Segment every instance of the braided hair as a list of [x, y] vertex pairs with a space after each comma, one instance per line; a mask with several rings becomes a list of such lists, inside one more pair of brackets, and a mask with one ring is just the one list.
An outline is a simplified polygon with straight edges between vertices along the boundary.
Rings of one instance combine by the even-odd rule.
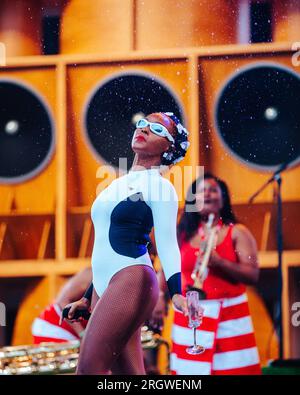
[[171, 144], [170, 148], [161, 155], [161, 161], [162, 165], [168, 165], [177, 163], [183, 159], [185, 155], [190, 144], [188, 138], [189, 133], [183, 126], [178, 118], [171, 112], [162, 113], [169, 117], [175, 124], [177, 129], [177, 133], [174, 138], [175, 142]]

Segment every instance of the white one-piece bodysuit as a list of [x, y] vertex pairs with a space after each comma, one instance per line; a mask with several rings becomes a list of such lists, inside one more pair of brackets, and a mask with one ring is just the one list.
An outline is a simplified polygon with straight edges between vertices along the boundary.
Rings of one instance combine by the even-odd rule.
[[100, 297], [107, 287], [112, 276], [125, 267], [142, 264], [152, 266], [147, 246], [150, 241], [149, 234], [153, 226], [158, 255], [167, 281], [170, 294], [181, 293], [181, 259], [177, 239], [176, 230], [178, 206], [178, 198], [174, 187], [170, 181], [161, 176], [158, 168], [131, 171], [116, 179], [97, 196], [91, 208], [91, 217], [94, 225], [95, 235], [92, 257], [93, 287]]

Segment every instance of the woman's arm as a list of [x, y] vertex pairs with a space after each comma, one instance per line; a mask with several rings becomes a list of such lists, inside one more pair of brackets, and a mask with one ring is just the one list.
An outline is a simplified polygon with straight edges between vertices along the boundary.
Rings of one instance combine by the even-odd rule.
[[221, 257], [216, 251], [213, 251], [209, 263], [209, 267], [215, 267], [219, 269], [229, 277], [233, 282], [241, 282], [247, 285], [255, 284], [258, 280], [259, 272], [256, 241], [250, 231], [242, 224], [234, 225], [232, 236], [235, 245], [235, 249], [238, 259], [238, 263], [234, 263]]
[[159, 285], [160, 292], [162, 296], [166, 297], [170, 295], [168, 295], [167, 283], [164, 274], [162, 270], [160, 270], [157, 274], [158, 281]]
[[85, 268], [70, 278], [65, 284], [60, 291], [56, 298], [56, 304], [57, 302], [62, 309], [66, 305], [75, 301], [81, 298], [87, 289], [92, 280], [92, 272], [91, 268]]
[[161, 330], [163, 326], [163, 322], [164, 318], [167, 314], [168, 310], [168, 305], [169, 297], [168, 293], [166, 280], [162, 270], [157, 271], [157, 276], [159, 287], [159, 295], [158, 300], [155, 307], [154, 307], [151, 318], [149, 321], [150, 325], [154, 328], [160, 329]]
[[147, 202], [152, 211], [155, 239], [157, 251], [164, 273], [170, 297], [177, 308], [178, 308], [186, 314], [187, 313], [186, 302], [182, 295], [181, 284], [181, 257], [177, 240], [177, 226], [178, 198], [174, 186], [167, 180], [160, 176], [151, 186], [154, 193], [152, 193], [151, 197]]
[[148, 203], [151, 208], [152, 212], [156, 247], [159, 259], [166, 279], [169, 292], [171, 297], [176, 293], [181, 294], [181, 258], [177, 240], [176, 228], [177, 224], [178, 200], [175, 189], [171, 183], [162, 177], [159, 180], [155, 179], [155, 183], [152, 185], [151, 198]]
[[[69, 305], [64, 306], [64, 308], [66, 308], [70, 307], [68, 314], [68, 318], [69, 320], [73, 320], [74, 315], [77, 309], [80, 309], [89, 310], [91, 304], [91, 300], [93, 291], [93, 284], [92, 281], [83, 296], [77, 301], [67, 304]], [[61, 315], [60, 324], [60, 326], [63, 320], [63, 318]]]
[[93, 291], [93, 283], [91, 282], [89, 286], [85, 292], [83, 296], [83, 298], [87, 299], [89, 302], [90, 304], [91, 302]]

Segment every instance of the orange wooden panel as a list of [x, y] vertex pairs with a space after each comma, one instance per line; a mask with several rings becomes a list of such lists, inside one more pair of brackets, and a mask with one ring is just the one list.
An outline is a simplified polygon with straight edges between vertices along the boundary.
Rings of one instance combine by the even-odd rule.
[[0, 42], [3, 42], [6, 46], [6, 52], [7, 56], [37, 55], [41, 53], [42, 14], [41, 1], [39, 0], [13, 0], [2, 0], [0, 3]]
[[249, 303], [249, 307], [254, 329], [257, 347], [258, 347], [260, 359], [262, 366], [266, 366], [269, 360], [277, 359], [279, 350], [278, 345], [278, 339], [275, 332], [272, 320], [268, 312], [264, 302], [257, 292], [254, 287], [247, 287], [247, 294]]
[[300, 40], [300, 4], [298, 0], [284, 0], [286, 1], [278, 0], [274, 0], [273, 10], [273, 20], [274, 24], [273, 35], [273, 41], [288, 41], [292, 42]]
[[[215, 173], [228, 182], [232, 197], [233, 204], [246, 203], [249, 197], [270, 177], [270, 173], [261, 172], [248, 167], [232, 156], [224, 147], [216, 131], [214, 123], [214, 114], [217, 96], [225, 81], [242, 67], [260, 61], [271, 61], [284, 65], [293, 69], [291, 62], [291, 53], [285, 55], [280, 54], [272, 56], [263, 54], [254, 56], [222, 56], [212, 59], [204, 59], [200, 61], [199, 73], [200, 87], [200, 133], [204, 143], [200, 145], [201, 155], [201, 164], [205, 165], [206, 169]], [[300, 200], [300, 185], [298, 181], [300, 174], [300, 167], [289, 170], [283, 174], [282, 195], [284, 200]], [[270, 202], [273, 198], [273, 190], [270, 185], [261, 195], [257, 197], [256, 202]], [[299, 73], [300, 70], [295, 67], [294, 70]]]
[[228, 44], [236, 42], [236, 34], [238, 14], [238, 1], [232, 0], [204, 0], [200, 1], [188, 0], [137, 0], [136, 5], [136, 20], [137, 30], [136, 45], [137, 49], [151, 49], [164, 48], [187, 47], [207, 45]]
[[[255, 237], [259, 250], [262, 250], [262, 247], [269, 251], [275, 251], [277, 247], [277, 207], [275, 203], [255, 203], [253, 204], [241, 204], [233, 206], [233, 210], [239, 222], [244, 223]], [[283, 211], [283, 246], [284, 250], [300, 250], [300, 238], [298, 233], [290, 230], [298, 228], [300, 221], [300, 200], [296, 201], [287, 201], [283, 202], [282, 213]], [[265, 216], [268, 212], [270, 216], [268, 228], [266, 234], [263, 236]]]
[[[15, 209], [29, 212], [45, 212], [54, 211], [55, 203], [56, 183], [55, 185], [56, 175], [56, 161], [54, 153], [48, 165], [38, 174], [34, 177], [22, 183], [12, 185], [0, 184], [0, 212], [8, 213], [12, 205]], [[11, 69], [0, 69], [0, 79], [8, 78], [15, 82], [26, 85], [41, 97], [49, 109], [53, 122], [54, 131], [55, 133], [56, 97], [55, 68], [20, 68]], [[16, 107], [16, 112], [19, 110]]]
[[[6, 216], [0, 216], [0, 222], [6, 224], [6, 232], [4, 236], [3, 244], [0, 253], [0, 260], [15, 259], [21, 259], [54, 258], [54, 220], [53, 216], [48, 216], [13, 215]], [[49, 228], [47, 235], [43, 231], [47, 223]], [[43, 257], [38, 255], [43, 251]]]
[[[187, 118], [187, 125], [188, 127], [189, 105], [190, 96], [188, 85], [189, 79], [187, 62], [184, 60], [171, 61], [165, 62], [154, 61], [116, 64], [101, 64], [81, 66], [69, 66], [68, 71], [68, 150], [67, 154], [68, 158], [68, 182], [68, 207], [77, 206], [90, 206], [96, 195], [96, 188], [100, 181], [96, 177], [96, 171], [101, 163], [96, 160], [92, 154], [86, 143], [83, 132], [83, 112], [87, 101], [92, 91], [95, 87], [114, 75], [131, 72], [146, 73], [157, 78], [170, 87], [181, 102]], [[191, 164], [194, 159], [189, 151], [186, 157], [180, 164], [182, 166]], [[191, 135], [191, 144], [193, 144], [193, 135]]]
[[62, 16], [61, 27], [61, 53], [100, 53], [104, 51], [109, 52], [124, 52], [132, 49], [132, 21], [133, 9], [131, 0], [95, 0], [91, 1], [81, 0], [71, 0], [65, 8]]
[[[90, 212], [83, 214], [68, 214], [67, 231], [67, 256], [69, 257], [80, 258], [80, 248], [82, 244], [84, 235], [84, 229], [86, 221], [90, 221]], [[84, 256], [90, 257], [92, 252], [94, 237], [94, 228], [91, 226], [90, 232], [87, 238], [88, 238]]]
[[12, 345], [17, 345], [32, 344], [33, 341], [31, 331], [31, 326], [34, 320], [49, 303], [53, 301], [58, 291], [65, 281], [66, 280], [58, 276], [49, 276], [39, 279], [35, 279], [29, 280], [24, 296], [20, 303], [15, 322], [14, 327], [12, 341]]

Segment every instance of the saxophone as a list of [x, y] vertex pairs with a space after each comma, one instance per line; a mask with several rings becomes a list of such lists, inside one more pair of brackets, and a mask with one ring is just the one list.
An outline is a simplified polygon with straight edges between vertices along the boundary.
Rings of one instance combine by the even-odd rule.
[[[73, 340], [60, 343], [44, 342], [37, 345], [31, 345], [9, 346], [0, 348], [0, 375], [27, 375], [50, 374], [56, 375], [61, 374], [74, 374], [78, 363], [80, 344], [80, 340]], [[143, 326], [141, 332], [141, 339], [142, 347], [144, 351], [151, 349], [158, 349], [162, 346], [166, 347], [167, 357], [167, 365], [164, 374], [170, 374], [170, 350], [169, 343], [161, 336], [150, 330], [147, 326]]]

